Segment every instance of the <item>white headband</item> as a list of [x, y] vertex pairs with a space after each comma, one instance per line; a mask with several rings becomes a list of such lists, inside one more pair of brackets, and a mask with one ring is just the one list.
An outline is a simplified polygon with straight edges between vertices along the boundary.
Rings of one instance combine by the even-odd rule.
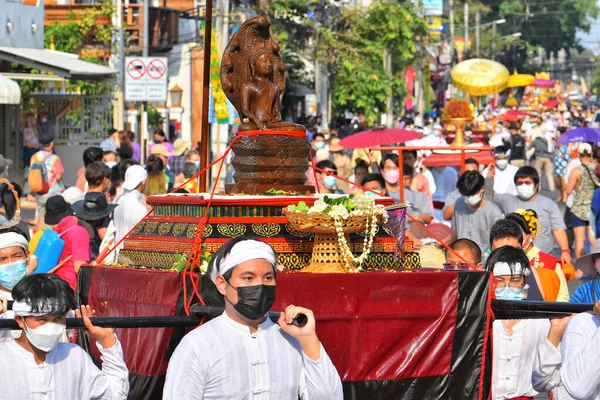
[[213, 269], [211, 272], [211, 280], [216, 283], [216, 277], [224, 274], [243, 262], [256, 259], [265, 259], [275, 267], [276, 263], [275, 254], [271, 246], [263, 242], [256, 240], [244, 240], [234, 245], [227, 257], [223, 259], [218, 267], [213, 264]]
[[15, 246], [18, 246], [22, 248], [26, 251], [28, 250], [28, 241], [24, 236], [20, 234], [15, 232], [11, 232], [3, 233], [0, 230], [0, 249], [4, 249]]
[[493, 270], [494, 276], [498, 276], [517, 275], [529, 276], [530, 272], [530, 269], [526, 267], [524, 268], [518, 262], [513, 265], [513, 269], [512, 272], [508, 263], [504, 262], [498, 262], [494, 265]]
[[15, 314], [24, 317], [30, 316], [39, 317], [47, 315], [54, 313], [56, 309], [51, 303], [47, 302], [37, 305], [38, 312], [32, 312], [32, 306], [26, 302], [14, 301], [13, 303], [12, 310]]

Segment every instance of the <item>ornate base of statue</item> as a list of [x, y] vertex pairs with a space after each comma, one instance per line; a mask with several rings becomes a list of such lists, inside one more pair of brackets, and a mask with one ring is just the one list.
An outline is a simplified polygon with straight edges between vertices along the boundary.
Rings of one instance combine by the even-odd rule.
[[[277, 131], [306, 132], [306, 128], [304, 126], [293, 123], [287, 122], [272, 122], [264, 125], [264, 130], [269, 131]], [[238, 127], [238, 132], [253, 131], [259, 130], [259, 127], [253, 122], [248, 120], [244, 120]]]
[[315, 188], [305, 184], [307, 179], [306, 172], [308, 170], [310, 146], [305, 135], [294, 132], [270, 131], [260, 131], [253, 135], [251, 131], [247, 134], [241, 133], [242, 137], [235, 142], [232, 148], [234, 154], [232, 165], [235, 170], [234, 176], [235, 184], [226, 185], [225, 193], [266, 194], [270, 189], [282, 190], [286, 192], [295, 192], [299, 194], [314, 194]]

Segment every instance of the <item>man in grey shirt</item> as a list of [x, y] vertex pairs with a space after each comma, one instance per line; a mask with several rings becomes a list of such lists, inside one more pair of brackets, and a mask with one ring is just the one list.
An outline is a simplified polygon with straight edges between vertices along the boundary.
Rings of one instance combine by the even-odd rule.
[[540, 178], [536, 170], [533, 167], [525, 166], [519, 169], [515, 175], [515, 184], [518, 194], [517, 196], [506, 194], [496, 196], [496, 202], [504, 214], [510, 213], [520, 209], [532, 209], [538, 214], [540, 230], [538, 237], [534, 238], [534, 244], [543, 252], [550, 254], [554, 247], [553, 235], [562, 252], [560, 258], [563, 263], [571, 263], [571, 251], [569, 247], [566, 231], [566, 227], [557, 204], [552, 200], [538, 193]]
[[483, 177], [479, 172], [471, 171], [466, 171], [458, 180], [457, 186], [461, 196], [456, 200], [451, 225], [453, 232], [449, 241], [452, 242], [458, 239], [466, 238], [475, 241], [482, 251], [486, 251], [490, 247], [489, 240], [489, 233], [492, 226], [495, 222], [503, 218], [503, 214], [499, 208], [493, 203], [483, 198], [485, 181]]
[[67, 113], [71, 106], [71, 102], [68, 102], [65, 107], [61, 110], [55, 115], [50, 115], [47, 106], [43, 105], [38, 108], [38, 114], [36, 123], [36, 127], [38, 134], [39, 139], [46, 142], [53, 141], [54, 137], [54, 127], [57, 120], [62, 118]]
[[[456, 201], [461, 195], [458, 189], [457, 189], [447, 194], [444, 205], [443, 210], [443, 216], [445, 220], [451, 220], [454, 210], [454, 206]], [[493, 180], [489, 178], [484, 178], [485, 182], [484, 199], [488, 200], [493, 201]], [[472, 158], [465, 159], [465, 172], [470, 171], [474, 171], [479, 172], [479, 164], [476, 159]]]

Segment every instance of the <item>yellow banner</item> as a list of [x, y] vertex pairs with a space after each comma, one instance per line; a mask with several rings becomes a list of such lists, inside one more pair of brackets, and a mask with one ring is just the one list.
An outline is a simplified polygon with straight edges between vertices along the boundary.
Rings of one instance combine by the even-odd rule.
[[225, 124], [229, 123], [227, 102], [225, 93], [223, 92], [220, 77], [220, 59], [217, 47], [215, 30], [213, 28], [211, 38], [210, 70], [210, 78], [212, 89], [212, 93], [214, 101], [215, 116], [219, 124]]

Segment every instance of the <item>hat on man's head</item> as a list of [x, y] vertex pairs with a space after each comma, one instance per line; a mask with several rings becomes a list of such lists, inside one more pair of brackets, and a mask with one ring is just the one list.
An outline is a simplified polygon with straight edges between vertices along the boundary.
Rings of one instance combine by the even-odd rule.
[[46, 202], [46, 211], [44, 221], [46, 225], [57, 225], [65, 217], [73, 215], [73, 211], [70, 204], [60, 195], [55, 195], [48, 198]]
[[84, 193], [77, 187], [75, 186], [67, 188], [62, 194], [63, 199], [64, 198], [66, 202], [72, 205], [73, 204], [78, 201], [82, 200], [84, 197]]
[[600, 240], [596, 240], [592, 246], [589, 254], [579, 257], [575, 262], [576, 268], [582, 271], [584, 275], [593, 276], [597, 276], [597, 270], [595, 264], [595, 258], [600, 259]]
[[340, 144], [341, 139], [335, 138], [330, 141], [330, 143], [329, 148], [330, 152], [339, 152], [343, 150], [344, 149]]
[[166, 157], [168, 157], [171, 155], [168, 150], [164, 144], [155, 144], [152, 148], [150, 153], [153, 155], [162, 155]]
[[588, 143], [580, 143], [578, 147], [578, 153], [581, 154], [587, 154], [591, 155], [592, 153], [592, 148], [590, 144]]
[[139, 165], [132, 165], [126, 170], [125, 175], [125, 180], [122, 185], [123, 190], [133, 190], [137, 188], [141, 183], [147, 179], [148, 175], [146, 169]]
[[41, 147], [45, 147], [49, 145], [54, 141], [54, 137], [52, 133], [51, 135], [40, 135], [39, 138], [39, 143]]
[[5, 158], [4, 157], [4, 156], [0, 154], [0, 169], [2, 169], [7, 166], [13, 164], [13, 162], [11, 159]]
[[[177, 156], [181, 156], [182, 155], [190, 148], [191, 144], [191, 143], [180, 138], [177, 138], [173, 143], [174, 150], [173, 151], [173, 155]], [[157, 146], [155, 144], [155, 146], [153, 148]]]
[[84, 200], [77, 201], [72, 206], [74, 213], [79, 218], [88, 221], [100, 220], [108, 216], [115, 208], [117, 204], [108, 203], [104, 193], [94, 192], [90, 192], [85, 194]]

